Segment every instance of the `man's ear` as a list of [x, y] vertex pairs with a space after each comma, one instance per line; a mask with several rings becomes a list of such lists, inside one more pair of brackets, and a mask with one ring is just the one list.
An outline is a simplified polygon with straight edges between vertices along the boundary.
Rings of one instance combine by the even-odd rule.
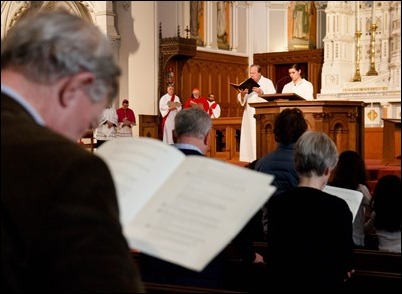
[[211, 131], [212, 130], [208, 131], [209, 132], [205, 135], [204, 140], [204, 144], [208, 146], [210, 143], [210, 139]]
[[62, 107], [67, 107], [77, 96], [82, 91], [92, 83], [94, 79], [94, 75], [89, 72], [82, 72], [76, 74], [61, 81], [60, 91], [59, 92], [59, 102]]
[[330, 176], [332, 171], [332, 168], [327, 167], [326, 169], [325, 167], [324, 174], [326, 176]]

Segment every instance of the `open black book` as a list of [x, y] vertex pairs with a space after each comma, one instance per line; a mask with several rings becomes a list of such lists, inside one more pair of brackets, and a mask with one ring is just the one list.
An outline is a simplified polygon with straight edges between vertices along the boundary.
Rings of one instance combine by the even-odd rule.
[[258, 96], [260, 97], [270, 102], [270, 101], [283, 100], [291, 100], [289, 101], [296, 100], [307, 100], [295, 93], [278, 93], [274, 94], [263, 94]]
[[252, 91], [253, 87], [260, 87], [260, 85], [251, 78], [245, 79], [242, 83], [238, 84], [231, 83], [229, 84], [237, 90], [240, 90], [245, 91], [243, 90], [248, 89], [248, 92], [249, 94], [253, 92]]

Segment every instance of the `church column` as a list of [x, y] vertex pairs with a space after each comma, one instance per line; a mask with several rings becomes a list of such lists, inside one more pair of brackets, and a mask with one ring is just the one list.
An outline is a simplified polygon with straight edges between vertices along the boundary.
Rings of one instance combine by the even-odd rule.
[[246, 24], [247, 22], [247, 27], [246, 32], [248, 32], [247, 39], [247, 47], [246, 51], [248, 55], [249, 62], [250, 66], [253, 62], [253, 54], [254, 50], [253, 43], [254, 36], [253, 31], [254, 33], [253, 18], [252, 2], [248, 1], [246, 2], [247, 12], [247, 19]]
[[232, 1], [231, 4], [231, 44], [231, 51], [233, 52], [237, 52], [238, 44], [238, 1]]
[[327, 1], [315, 1], [315, 5], [317, 14], [316, 16], [317, 22], [316, 39], [317, 45], [317, 49], [322, 48], [323, 48], [323, 40], [325, 36], [326, 30], [326, 16], [325, 12], [326, 4]]
[[212, 44], [214, 40], [213, 27], [213, 6], [212, 6], [214, 2], [212, 1], [205, 1], [205, 33], [206, 31], [205, 38], [205, 48], [212, 48]]
[[379, 19], [379, 27], [377, 31], [377, 34], [381, 32], [380, 37], [381, 51], [379, 55], [380, 57], [379, 72], [381, 72], [388, 71], [389, 51], [390, 53], [389, 46], [390, 34], [389, 27], [388, 25], [390, 16], [389, 13], [390, 5], [389, 1], [381, 1], [381, 7], [379, 10], [381, 11], [381, 15], [378, 19]]

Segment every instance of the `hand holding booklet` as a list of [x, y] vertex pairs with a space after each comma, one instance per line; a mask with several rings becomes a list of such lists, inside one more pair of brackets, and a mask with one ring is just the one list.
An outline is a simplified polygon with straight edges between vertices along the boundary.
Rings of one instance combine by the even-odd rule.
[[253, 92], [253, 87], [260, 87], [260, 85], [251, 78], [248, 78], [239, 84], [231, 83], [229, 84], [237, 90], [239, 91], [240, 90], [245, 91], [243, 90], [248, 89], [248, 92], [249, 94]]
[[149, 255], [201, 272], [205, 267], [238, 233], [274, 192], [276, 188], [271, 185], [273, 176], [203, 156], [186, 156], [175, 147], [158, 140], [145, 137], [115, 138], [103, 144], [96, 153], [105, 160], [111, 171], [116, 186], [122, 226], [130, 247], [137, 249]]

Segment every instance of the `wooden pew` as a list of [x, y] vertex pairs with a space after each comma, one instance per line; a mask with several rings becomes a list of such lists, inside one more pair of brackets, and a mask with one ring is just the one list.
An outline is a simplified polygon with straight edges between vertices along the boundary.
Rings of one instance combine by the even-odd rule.
[[[400, 292], [401, 286], [401, 254], [399, 253], [367, 249], [355, 249], [355, 272], [351, 279], [347, 282], [347, 286], [348, 292], [372, 291], [385, 292]], [[266, 284], [269, 280], [267, 268], [269, 265], [269, 260], [265, 260], [266, 264], [262, 265], [255, 264], [248, 268], [243, 264], [240, 263], [233, 248], [229, 245], [227, 249], [230, 258], [227, 271], [232, 278], [237, 284], [231, 284], [227, 279], [225, 287], [229, 289], [238, 289], [250, 291], [256, 290], [254, 288], [265, 287], [261, 280]], [[268, 246], [265, 242], [254, 242], [256, 251], [266, 257]], [[243, 277], [241, 283], [237, 280]]]
[[233, 291], [218, 289], [214, 289], [197, 287], [193, 287], [177, 285], [166, 284], [156, 283], [144, 282], [146, 293], [242, 293], [244, 292]]
[[[400, 292], [401, 286], [401, 254], [367, 249], [355, 249], [355, 272], [351, 279], [347, 282], [347, 292], [393, 292]], [[266, 264], [246, 264], [241, 261], [232, 245], [228, 245], [227, 250], [228, 259], [224, 269], [223, 289], [205, 289], [197, 287], [192, 287], [154, 283], [145, 283], [149, 293], [171, 292], [180, 293], [232, 293], [255, 292], [262, 292], [267, 286], [269, 282], [269, 276], [268, 271], [269, 261], [265, 260]], [[268, 245], [264, 242], [253, 242], [257, 252], [265, 256], [267, 251]], [[136, 253], [133, 252], [133, 258], [136, 259]]]
[[401, 254], [397, 253], [365, 249], [355, 249], [356, 267], [356, 271], [348, 283], [348, 288], [351, 291], [365, 291], [370, 292], [375, 291], [388, 293], [391, 292], [400, 292], [401, 288]]

